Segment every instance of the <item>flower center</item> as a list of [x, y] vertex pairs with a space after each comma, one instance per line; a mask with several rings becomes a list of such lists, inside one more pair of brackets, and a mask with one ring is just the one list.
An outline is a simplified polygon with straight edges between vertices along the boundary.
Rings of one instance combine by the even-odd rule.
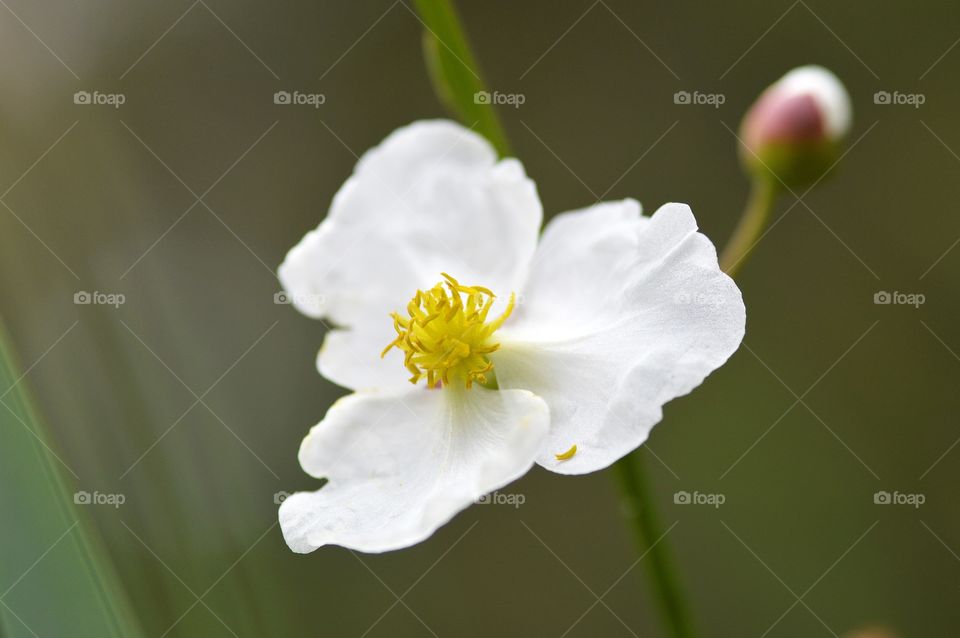
[[485, 384], [494, 366], [487, 356], [501, 346], [492, 340], [492, 335], [510, 315], [515, 305], [515, 297], [512, 292], [507, 308], [499, 317], [487, 323], [487, 317], [496, 297], [490, 290], [481, 286], [465, 286], [446, 273], [442, 273], [444, 280], [429, 290], [418, 290], [407, 306], [408, 317], [402, 317], [398, 312], [391, 313], [398, 337], [382, 351], [381, 358], [395, 346], [404, 352], [404, 365], [412, 374], [410, 381], [415, 384], [425, 377], [429, 388], [437, 387], [438, 382], [448, 386], [452, 381], [462, 381], [469, 390], [474, 382]]

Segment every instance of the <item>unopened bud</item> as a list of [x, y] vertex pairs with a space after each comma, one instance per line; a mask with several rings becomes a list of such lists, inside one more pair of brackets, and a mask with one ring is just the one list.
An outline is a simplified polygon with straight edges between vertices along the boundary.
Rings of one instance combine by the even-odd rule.
[[792, 189], [819, 179], [831, 166], [837, 158], [841, 140], [850, 130], [852, 111], [849, 95], [840, 80], [827, 69], [817, 66], [804, 66], [791, 71], [764, 91], [748, 111], [741, 126], [741, 138], [745, 147], [741, 149], [741, 158], [751, 175], [783, 182]]

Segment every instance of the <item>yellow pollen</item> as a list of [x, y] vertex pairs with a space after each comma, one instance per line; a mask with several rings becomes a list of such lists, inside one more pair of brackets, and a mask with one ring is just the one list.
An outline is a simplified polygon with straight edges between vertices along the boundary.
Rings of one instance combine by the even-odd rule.
[[487, 316], [493, 305], [495, 297], [490, 290], [481, 286], [465, 286], [446, 273], [441, 273], [445, 281], [439, 283], [429, 290], [418, 290], [407, 306], [407, 318], [395, 312], [391, 314], [397, 337], [381, 352], [383, 358], [394, 346], [404, 353], [404, 365], [412, 374], [410, 381], [415, 384], [425, 378], [429, 388], [461, 381], [469, 390], [474, 382], [484, 384], [488, 382], [487, 375], [494, 367], [487, 355], [499, 349], [500, 344], [492, 340], [492, 335], [512, 313], [515, 303], [515, 296], [512, 292], [507, 307], [499, 317], [487, 322]]
[[555, 458], [560, 461], [564, 460], [568, 460], [574, 456], [577, 452], [577, 445], [574, 444], [570, 449], [563, 453], [555, 454]]

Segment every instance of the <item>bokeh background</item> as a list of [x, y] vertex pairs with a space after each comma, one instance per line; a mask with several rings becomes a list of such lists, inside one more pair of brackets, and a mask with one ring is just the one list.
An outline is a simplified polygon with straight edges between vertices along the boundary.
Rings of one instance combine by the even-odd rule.
[[[275, 493], [316, 487], [295, 462], [299, 440], [343, 391], [320, 378], [313, 366], [324, 328], [274, 300], [276, 268], [289, 248], [320, 220], [358, 155], [405, 122], [444, 115], [423, 68], [420, 24], [405, 0], [357, 2], [91, 2], [4, 0], [0, 9], [0, 306], [73, 488], [125, 495], [122, 507], [86, 507], [150, 636], [656, 636], [661, 630], [610, 473], [565, 478], [537, 469], [502, 492], [525, 496], [523, 506], [474, 506], [417, 548], [371, 557], [328, 546], [306, 557], [290, 554], [276, 525]], [[744, 346], [695, 393], [670, 403], [645, 452], [667, 534], [704, 636], [835, 636], [872, 623], [892, 627], [904, 636], [953, 636], [960, 625], [959, 394], [960, 174], [959, 7], [950, 2], [681, 2], [465, 0], [457, 4], [491, 89], [525, 97], [522, 106], [500, 109], [516, 153], [537, 182], [548, 215], [612, 198], [637, 197], [649, 212], [668, 200], [689, 202], [706, 234], [722, 246], [737, 220], [749, 187], [737, 164], [734, 129], [757, 93], [792, 67], [815, 62], [833, 69], [849, 87], [856, 111], [849, 149], [831, 177], [801, 199], [785, 196], [739, 280], [749, 312]], [[29, 573], [3, 600], [20, 618], [3, 625], [11, 636], [48, 635], [49, 615]], [[873, 304], [879, 290], [924, 294], [922, 307]], [[324, 94], [321, 107], [273, 104], [279, 90]], [[720, 508], [674, 504], [679, 490], [724, 495]], [[120, 307], [73, 304], [79, 291], [124, 294]], [[74, 104], [81, 90], [124, 94], [122, 106]], [[921, 507], [874, 504], [880, 490], [925, 496]], [[922, 106], [874, 104], [877, 90], [925, 96]], [[677, 90], [725, 96], [720, 107], [674, 103]], [[34, 575], [62, 570], [56, 549], [34, 566]], [[0, 543], [19, 523], [2, 517]], [[25, 571], [38, 557], [21, 556]]]

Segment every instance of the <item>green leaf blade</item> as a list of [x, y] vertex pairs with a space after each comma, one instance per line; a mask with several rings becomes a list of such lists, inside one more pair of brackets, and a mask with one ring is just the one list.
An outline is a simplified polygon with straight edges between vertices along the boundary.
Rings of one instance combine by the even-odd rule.
[[57, 456], [35, 411], [9, 347], [4, 329], [0, 325], [0, 440], [5, 458], [0, 467], [0, 508], [4, 522], [0, 529], [0, 631], [5, 638], [48, 636], [140, 638], [143, 634], [109, 562], [73, 501], [73, 495], [64, 480], [63, 473], [72, 473]]

